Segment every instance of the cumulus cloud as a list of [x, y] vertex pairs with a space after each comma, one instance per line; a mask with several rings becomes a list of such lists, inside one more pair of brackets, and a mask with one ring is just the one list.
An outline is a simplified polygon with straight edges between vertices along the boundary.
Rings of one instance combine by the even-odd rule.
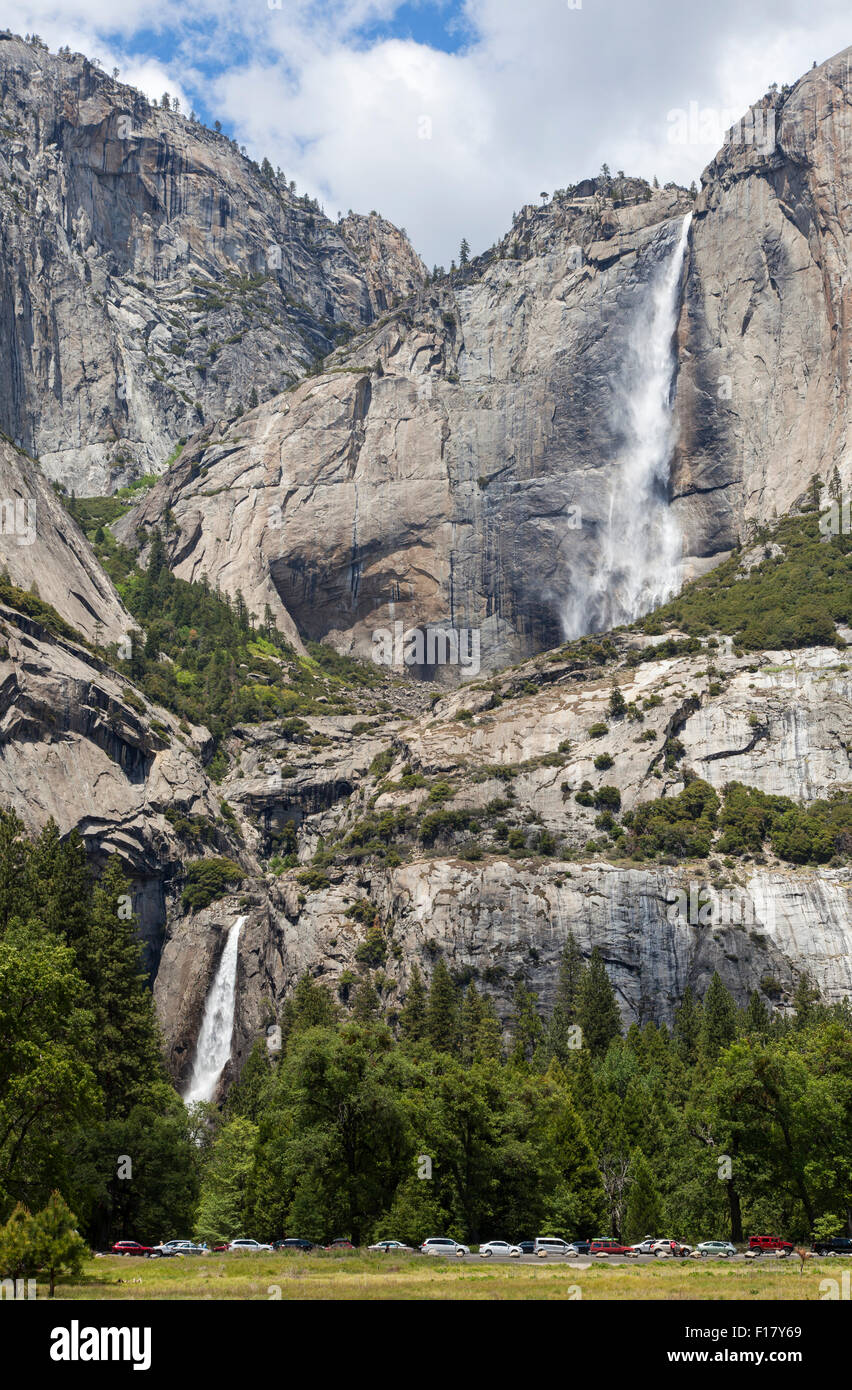
[[[456, 23], [456, 52], [414, 41], [397, 18], [400, 0], [280, 0], [246, 0], [237, 7], [220, 0], [199, 0], [190, 8], [171, 0], [128, 0], [117, 15], [106, 0], [13, 0], [8, 24], [19, 32], [36, 30], [52, 47], [65, 42], [115, 64], [153, 96], [166, 88], [225, 124], [257, 159], [266, 155], [331, 212], [376, 208], [406, 228], [426, 261], [447, 264], [465, 235], [476, 252], [505, 232], [513, 211], [539, 194], [597, 172], [604, 160], [613, 168], [688, 184], [716, 152], [712, 112], [742, 112], [773, 83], [790, 82], [852, 40], [845, 0], [811, 0], [806, 16], [797, 0], [720, 0], [700, 6], [662, 0], [421, 0], [421, 11]], [[691, 108], [712, 114], [697, 129], [712, 132], [707, 140], [678, 143], [673, 113]]]

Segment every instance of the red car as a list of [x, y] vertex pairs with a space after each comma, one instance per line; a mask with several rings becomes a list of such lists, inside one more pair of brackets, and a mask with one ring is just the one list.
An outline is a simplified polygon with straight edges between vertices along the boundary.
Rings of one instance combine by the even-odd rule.
[[622, 1255], [629, 1252], [631, 1248], [613, 1239], [607, 1238], [600, 1238], [591, 1241], [589, 1249], [589, 1255]]
[[753, 1236], [749, 1236], [749, 1250], [761, 1254], [765, 1252], [782, 1252], [789, 1255], [794, 1249], [793, 1243], [777, 1236]]
[[323, 1248], [328, 1251], [339, 1250], [355, 1250], [356, 1247], [347, 1239], [343, 1238], [339, 1238], [334, 1240], [328, 1245]]
[[133, 1256], [147, 1256], [151, 1254], [153, 1247], [149, 1247], [141, 1244], [135, 1241], [118, 1241], [112, 1247], [110, 1253], [118, 1255]]

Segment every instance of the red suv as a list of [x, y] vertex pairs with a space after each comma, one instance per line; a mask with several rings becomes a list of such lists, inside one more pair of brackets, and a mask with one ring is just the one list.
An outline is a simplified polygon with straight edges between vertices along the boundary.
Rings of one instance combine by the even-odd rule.
[[593, 1239], [590, 1244], [589, 1251], [589, 1255], [619, 1255], [628, 1253], [630, 1247], [622, 1244], [614, 1239], [607, 1238]]
[[125, 1240], [114, 1243], [111, 1249], [112, 1254], [128, 1256], [147, 1256], [152, 1253], [153, 1247], [149, 1247], [138, 1242]]
[[749, 1237], [749, 1249], [759, 1254], [766, 1252], [782, 1252], [788, 1255], [795, 1248], [791, 1242], [776, 1236], [758, 1236], [754, 1235]]

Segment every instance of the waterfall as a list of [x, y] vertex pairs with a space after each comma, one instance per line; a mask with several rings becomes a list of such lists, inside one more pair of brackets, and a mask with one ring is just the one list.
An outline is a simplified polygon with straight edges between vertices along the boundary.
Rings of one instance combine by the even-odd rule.
[[206, 1002], [191, 1076], [184, 1097], [185, 1104], [212, 1100], [221, 1073], [230, 1057], [235, 1001], [239, 935], [245, 920], [244, 916], [237, 919], [230, 929]]
[[618, 427], [624, 443], [610, 475], [608, 511], [596, 571], [576, 588], [563, 616], [566, 638], [631, 622], [669, 598], [679, 587], [681, 537], [668, 503], [669, 472], [675, 437], [671, 410], [676, 361], [672, 346], [680, 304], [680, 283], [691, 217], [686, 215], [670, 252], [649, 281], [629, 331], [626, 356], [618, 377]]

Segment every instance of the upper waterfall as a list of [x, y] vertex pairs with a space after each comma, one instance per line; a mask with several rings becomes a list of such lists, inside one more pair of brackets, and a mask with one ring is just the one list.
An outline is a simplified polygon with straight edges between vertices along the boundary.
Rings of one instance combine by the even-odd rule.
[[244, 915], [235, 921], [229, 932], [206, 1002], [191, 1075], [184, 1097], [185, 1104], [213, 1099], [219, 1078], [230, 1056], [234, 1017], [239, 936], [245, 920]]
[[610, 472], [606, 529], [602, 538], [600, 563], [593, 576], [575, 589], [563, 615], [566, 639], [632, 621], [660, 604], [677, 590], [680, 570], [681, 536], [669, 505], [669, 473], [674, 440], [672, 400], [677, 358], [672, 346], [679, 311], [681, 278], [692, 213], [685, 216], [666, 256], [648, 282], [628, 333], [627, 350], [617, 383], [617, 423], [625, 442]]

